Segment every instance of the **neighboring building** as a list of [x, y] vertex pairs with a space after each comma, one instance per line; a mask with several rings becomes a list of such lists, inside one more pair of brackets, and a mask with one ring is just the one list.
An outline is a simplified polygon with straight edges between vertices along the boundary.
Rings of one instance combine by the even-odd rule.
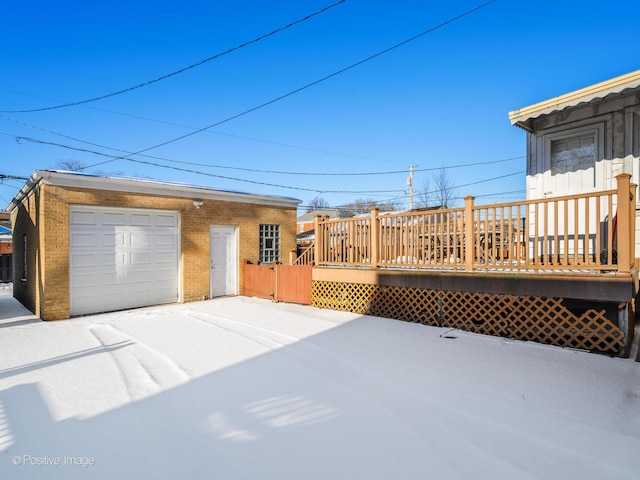
[[11, 224], [10, 213], [5, 211], [0, 211], [0, 226], [4, 226], [5, 227], [10, 228]]
[[306, 249], [313, 245], [315, 238], [314, 224], [316, 216], [323, 216], [328, 217], [331, 219], [340, 218], [340, 214], [338, 209], [322, 209], [308, 212], [298, 217], [297, 218], [297, 254], [301, 254]]
[[[12, 281], [12, 234], [11, 229], [3, 225], [0, 225], [0, 283], [7, 283]], [[4, 216], [9, 217], [9, 213], [1, 212], [0, 215], [0, 219], [4, 218]]]
[[0, 255], [7, 255], [12, 253], [12, 240], [11, 227], [10, 212], [0, 212]]
[[[615, 176], [621, 173], [631, 174], [632, 183], [638, 184], [640, 168], [640, 70], [510, 112], [510, 122], [527, 131], [527, 176], [526, 185], [527, 199], [536, 199], [615, 189], [616, 184]], [[636, 221], [636, 239], [635, 256], [640, 258], [640, 232]], [[636, 203], [636, 213], [640, 204]]]
[[321, 209], [323, 210], [318, 210], [307, 212], [301, 216], [297, 217], [297, 228], [296, 233], [300, 234], [314, 229], [314, 220], [316, 216], [327, 216], [331, 219], [340, 218], [339, 209]]
[[295, 217], [299, 200], [285, 197], [259, 195], [141, 179], [106, 177], [70, 172], [39, 170], [33, 174], [7, 208], [12, 214], [14, 241], [13, 264], [14, 296], [44, 320], [66, 319], [70, 316], [166, 303], [197, 301], [217, 296], [241, 294], [243, 289], [242, 264], [279, 261], [285, 262], [296, 245]]
[[10, 228], [4, 226], [0, 226], [0, 255], [8, 255], [12, 254], [12, 233]]

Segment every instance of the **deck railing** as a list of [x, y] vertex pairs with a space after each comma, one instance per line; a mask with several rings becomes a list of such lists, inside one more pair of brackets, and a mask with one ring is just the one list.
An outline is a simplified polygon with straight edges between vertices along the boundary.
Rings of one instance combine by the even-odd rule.
[[306, 247], [298, 254], [298, 251], [292, 251], [291, 254], [290, 265], [296, 265], [313, 266], [315, 262], [314, 261], [314, 256], [315, 250], [313, 242], [310, 246]]
[[466, 197], [464, 208], [385, 214], [373, 209], [370, 216], [331, 220], [326, 217], [316, 217], [315, 261], [317, 266], [364, 266], [378, 268], [450, 269], [470, 272], [475, 270], [596, 272], [613, 271], [628, 275], [634, 266], [635, 230], [635, 199], [636, 185], [630, 183], [630, 174], [622, 174], [617, 177], [617, 189], [584, 194], [481, 206], [475, 206], [473, 197]]

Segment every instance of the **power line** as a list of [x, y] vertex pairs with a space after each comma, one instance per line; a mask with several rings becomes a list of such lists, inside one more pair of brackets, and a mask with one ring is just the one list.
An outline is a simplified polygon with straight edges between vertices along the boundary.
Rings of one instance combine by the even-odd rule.
[[[217, 131], [207, 130], [206, 133], [224, 136], [268, 144], [332, 155], [360, 159], [394, 163], [390, 160], [360, 155], [337, 152], [291, 144], [262, 139], [240, 135]], [[81, 105], [81, 107], [94, 110], [156, 123], [184, 128], [190, 130], [195, 130], [199, 128], [192, 126], [143, 116], [101, 108], [93, 106]], [[0, 87], [0, 91], [4, 91], [49, 100], [57, 101], [62, 103], [63, 101], [58, 99], [14, 90]], [[12, 121], [19, 122], [8, 117], [3, 117]]]
[[[504, 195], [519, 193], [523, 193], [527, 190], [521, 189], [523, 190], [517, 190], [501, 192], [493, 193], [492, 194], [476, 195], [475, 198], [481, 198], [479, 197], [488, 198], [519, 198], [517, 197], [501, 197]], [[340, 209], [350, 211], [354, 211], [354, 208], [344, 208], [347, 204], [342, 204], [344, 205], [321, 207], [323, 208], [317, 208], [315, 209], [319, 211], [324, 210], [331, 210]], [[312, 205], [304, 205], [302, 204], [298, 206], [299, 209], [303, 209], [314, 208]], [[453, 199], [462, 199], [465, 197], [458, 196], [453, 197]]]
[[29, 179], [26, 177], [16, 176], [10, 175], [0, 174], [0, 180], [23, 180], [25, 181]]
[[[296, 187], [257, 181], [213, 174], [190, 169], [181, 168], [135, 159], [127, 158], [124, 160], [143, 164], [211, 177], [267, 186], [313, 192], [319, 194], [331, 193], [352, 194], [379, 194], [398, 192], [404, 192], [404, 190], [327, 190]], [[14, 137], [19, 144], [21, 140], [28, 141], [32, 143], [48, 145], [92, 154], [107, 157], [113, 157], [115, 156], [87, 149], [82, 149], [77, 147], [39, 140], [28, 137], [16, 137], [15, 135], [4, 132], [0, 132], [3, 135]], [[505, 159], [485, 162], [421, 169], [419, 171], [439, 170], [445, 168], [456, 168], [474, 165], [483, 165], [504, 162], [525, 157], [512, 157]], [[465, 184], [457, 185], [453, 188], [465, 187], [522, 174], [525, 172], [522, 171], [491, 178], [472, 182]], [[370, 172], [369, 175], [401, 173], [406, 173], [403, 171], [396, 172]], [[260, 173], [277, 173], [296, 174], [296, 172], [273, 172], [261, 170], [255, 170]], [[387, 202], [391, 202], [404, 199], [405, 196], [388, 198]], [[438, 192], [434, 190], [431, 192], [417, 192], [418, 195], [423, 195]], [[27, 180], [27, 177], [12, 177], [18, 179]], [[61, 134], [57, 134], [73, 140], [74, 138]], [[44, 131], [48, 131], [37, 127], [33, 127]], [[487, 196], [489, 195], [480, 195], [477, 197]], [[203, 165], [204, 166], [215, 167], [210, 165]], [[181, 163], [192, 163], [175, 161]], [[237, 168], [243, 170], [254, 170]], [[94, 144], [96, 147], [101, 145]], [[151, 156], [144, 155], [146, 158]], [[153, 158], [162, 158], [160, 157], [150, 157]], [[313, 174], [305, 172], [309, 175]]]
[[157, 78], [144, 82], [140, 84], [107, 94], [85, 100], [73, 102], [55, 106], [23, 110], [0, 110], [0, 112], [7, 113], [23, 113], [38, 112], [68, 107], [81, 105], [101, 100], [132, 91], [161, 81], [193, 69], [206, 63], [265, 39], [310, 19], [346, 2], [346, 0], [339, 0], [339, 1], [304, 17], [268, 33], [219, 53], [193, 64]]
[[[520, 171], [516, 172], [499, 176], [490, 178], [488, 179], [471, 182], [466, 184], [457, 185], [456, 184], [454, 188], [459, 188], [468, 186], [472, 186], [478, 184], [509, 177], [522, 174], [526, 172], [523, 171]], [[424, 192], [427, 193], [434, 193], [432, 192]]]
[[[500, 196], [504, 195], [520, 193], [526, 193], [526, 189], [519, 189], [521, 190], [516, 190], [504, 192], [493, 193], [487, 194], [475, 195], [475, 198], [506, 198]], [[512, 198], [514, 197], [510, 197], [508, 198]]]
[[[348, 66], [314, 81], [280, 96], [220, 121], [194, 131], [138, 151], [132, 155], [136, 155], [179, 141], [253, 112], [284, 99], [330, 79], [387, 53], [452, 23], [477, 11], [495, 2], [497, 0], [490, 0], [490, 1], [468, 10], [463, 13], [456, 16], [407, 39], [388, 48], [378, 52]], [[131, 155], [127, 155], [124, 157], [117, 158], [89, 166], [93, 167], [121, 159], [125, 159]]]
[[[85, 107], [98, 110], [160, 123], [191, 129], [195, 130], [187, 134], [142, 150], [133, 153], [105, 146], [100, 147], [124, 152], [129, 154], [121, 157], [115, 157], [109, 160], [87, 166], [87, 169], [122, 159], [126, 159], [132, 155], [141, 154], [148, 151], [205, 131], [224, 135], [301, 149], [336, 155], [381, 161], [381, 159], [363, 156], [332, 152], [285, 144], [218, 132], [209, 131], [212, 128], [257, 110], [322, 82], [382, 55], [460, 19], [497, 1], [491, 0], [418, 34], [395, 45], [379, 52], [349, 66], [270, 101], [206, 127], [197, 129], [190, 126], [134, 115], [93, 107]], [[44, 97], [1, 88], [0, 90], [10, 91], [16, 93], [44, 98]], [[422, 169], [421, 171], [436, 170], [435, 169]], [[218, 168], [232, 168], [222, 166]], [[3, 111], [7, 113], [13, 111]], [[460, 166], [470, 166], [474, 164]]]
[[[327, 190], [288, 186], [226, 176], [189, 169], [160, 164], [153, 162], [129, 158], [117, 157], [119, 159], [123, 159], [135, 163], [144, 164], [179, 171], [217, 178], [280, 188], [312, 192], [321, 194], [328, 193], [354, 194], [375, 193], [395, 193], [404, 191], [399, 189], [391, 190]], [[16, 141], [24, 140], [32, 143], [49, 145], [58, 147], [97, 155], [105, 157], [116, 157], [105, 153], [50, 142], [42, 141], [27, 137], [16, 137]]]
[[[381, 194], [379, 193], [405, 192], [402, 190], [326, 190], [287, 186], [225, 176], [208, 173], [195, 170], [163, 165], [152, 162], [127, 158], [128, 161], [164, 168], [211, 177], [237, 181], [267, 186], [313, 192], [321, 194], [328, 193], [356, 194], [373, 193]], [[20, 139], [39, 144], [45, 144], [107, 157], [112, 157], [112, 155], [86, 149], [82, 149], [65, 145], [42, 141], [26, 137], [16, 137], [16, 141]], [[518, 175], [525, 173], [524, 170], [512, 173], [459, 185], [457, 185], [453, 188], [458, 188], [475, 185]], [[392, 198], [386, 201], [391, 202], [404, 199], [404, 196]], [[430, 192], [417, 192], [421, 195], [438, 192], [434, 190]]]
[[[372, 176], [381, 175], [404, 174], [405, 170], [370, 172], [350, 172], [342, 173], [320, 172], [311, 172], [279, 171], [228, 166], [226, 165], [214, 165], [205, 163], [191, 162], [144, 154], [141, 154], [142, 157], [174, 163], [201, 167], [225, 169], [259, 173], [301, 176]], [[104, 148], [133, 155], [133, 152], [88, 141], [20, 121], [0, 114], [0, 118], [4, 119], [23, 126], [85, 144], [101, 148]], [[413, 172], [423, 172], [446, 169], [463, 168], [475, 166], [482, 166], [512, 161], [525, 158], [525, 156], [518, 156], [503, 159], [445, 166], [425, 168], [414, 168]], [[34, 140], [27, 137], [21, 137], [17, 136], [16, 138], [23, 138], [32, 141]], [[39, 140], [36, 143], [47, 143]], [[88, 166], [84, 168], [90, 168], [93, 166]], [[60, 146], [58, 143], [54, 146]]]
[[[519, 175], [525, 173], [524, 171], [516, 172], [499, 176], [481, 180], [476, 181], [464, 184], [458, 185], [453, 186], [452, 189], [455, 189], [479, 184], [510, 177], [512, 176]], [[432, 190], [434, 191], [422, 192], [416, 192], [415, 195], [427, 195], [437, 193], [440, 191], [438, 190]], [[405, 196], [393, 198], [389, 201], [397, 200], [401, 200], [405, 198]]]

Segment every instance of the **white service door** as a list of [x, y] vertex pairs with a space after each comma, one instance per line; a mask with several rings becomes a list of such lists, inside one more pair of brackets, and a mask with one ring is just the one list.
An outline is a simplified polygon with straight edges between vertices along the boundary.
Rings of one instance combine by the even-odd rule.
[[227, 295], [236, 295], [238, 292], [238, 264], [237, 241], [237, 228], [230, 226], [211, 226], [210, 233], [210, 297], [215, 297]]
[[179, 298], [179, 218], [178, 212], [127, 208], [113, 208], [89, 206], [71, 206], [70, 211], [69, 229], [70, 283], [70, 305], [71, 315], [76, 315], [118, 310], [165, 303], [177, 302]]

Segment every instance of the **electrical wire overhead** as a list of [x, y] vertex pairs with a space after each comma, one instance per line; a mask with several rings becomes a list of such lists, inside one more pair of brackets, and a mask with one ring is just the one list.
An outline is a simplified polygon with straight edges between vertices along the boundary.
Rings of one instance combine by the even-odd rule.
[[211, 61], [258, 42], [281, 32], [306, 21], [331, 9], [347, 1], [348, 0], [339, 0], [339, 1], [323, 8], [304, 17], [279, 28], [268, 33], [219, 53], [193, 64], [157, 78], [118, 91], [92, 98], [60, 105], [34, 109], [16, 110], [0, 110], [3, 113], [28, 113], [45, 111], [81, 105], [105, 99], [135, 90], [164, 80], [200, 66]]
[[[159, 164], [152, 162], [134, 159], [125, 159], [128, 161], [184, 172], [210, 177], [280, 188], [311, 192], [319, 194], [331, 193], [348, 194], [379, 194], [405, 192], [401, 189], [389, 190], [328, 190], [289, 186], [264, 182], [219, 175], [195, 170]], [[106, 157], [112, 156], [105, 153], [49, 142], [34, 139], [27, 137], [16, 137], [16, 141], [24, 140], [34, 143], [50, 145], [72, 150], [80, 151]], [[456, 188], [470, 186], [523, 174], [524, 170], [499, 176], [454, 186]], [[395, 197], [388, 199], [387, 202], [391, 202], [404, 199], [404, 196]], [[438, 192], [435, 190], [431, 192], [417, 192], [418, 195]], [[22, 177], [13, 177], [16, 178], [24, 178]], [[6, 133], [0, 132], [1, 133], [7, 135]]]
[[[397, 193], [405, 191], [401, 189], [387, 190], [328, 190], [299, 187], [283, 185], [232, 177], [214, 174], [195, 170], [160, 164], [153, 162], [129, 158], [123, 158], [130, 162], [158, 167], [210, 177], [236, 181], [266, 186], [303, 191], [313, 192], [319, 194], [330, 193], [353, 194], [378, 193]], [[43, 141], [27, 137], [15, 137], [19, 144], [22, 140], [34, 143], [48, 145], [88, 153], [105, 157], [113, 157], [115, 156], [87, 149], [83, 149], [66, 145]], [[116, 158], [123, 159], [121, 156]]]
[[[400, 174], [405, 174], [406, 170], [383, 171], [373, 172], [347, 172], [343, 173], [319, 172], [281, 171], [247, 168], [185, 161], [144, 154], [140, 154], [141, 157], [174, 163], [209, 168], [215, 168], [260, 173], [301, 176], [370, 176]], [[48, 129], [43, 128], [14, 119], [0, 114], [0, 118], [19, 125], [95, 147], [104, 148], [122, 153], [133, 154], [133, 152], [88, 141]], [[519, 156], [502, 159], [436, 167], [424, 168], [416, 168], [413, 172], [422, 172], [479, 166], [508, 162], [525, 158], [525, 156]], [[23, 138], [33, 142], [46, 143], [42, 141], [33, 139], [27, 137], [15, 136], [16, 140]], [[1, 131], [0, 134], [9, 135]], [[86, 166], [85, 168], [90, 168], [93, 166]], [[54, 146], [60, 146], [58, 143]]]
[[[393, 163], [392, 161], [368, 156], [337, 152], [316, 148], [262, 139], [258, 138], [218, 131], [208, 129], [207, 133], [256, 142], [313, 152], [344, 157]], [[81, 105], [81, 107], [94, 110], [156, 123], [184, 128], [190, 130], [195, 130], [199, 128], [190, 125], [133, 114], [92, 106]], [[62, 100], [0, 87], [0, 91], [4, 91], [32, 97], [64, 103]], [[0, 115], [3, 118], [18, 123], [22, 122]], [[22, 123], [23, 125], [38, 129], [41, 128]]]
[[194, 131], [143, 149], [126, 156], [113, 159], [89, 166], [88, 168], [100, 165], [121, 159], [126, 159], [132, 155], [137, 155], [154, 149], [159, 148], [195, 135], [253, 112], [275, 103], [305, 90], [328, 80], [383, 55], [420, 38], [480, 10], [495, 2], [497, 0], [491, 0], [468, 10], [437, 25], [394, 45], [378, 52], [350, 65], [303, 86], [244, 111]]

